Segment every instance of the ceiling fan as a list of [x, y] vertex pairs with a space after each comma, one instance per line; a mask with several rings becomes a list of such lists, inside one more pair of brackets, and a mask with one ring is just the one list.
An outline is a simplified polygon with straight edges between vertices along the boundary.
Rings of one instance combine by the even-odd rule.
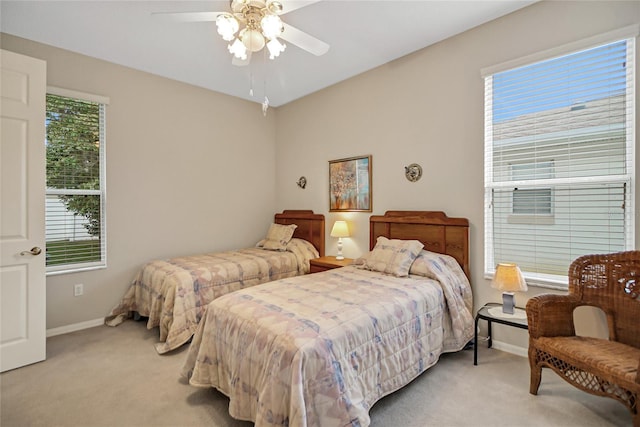
[[224, 40], [229, 41], [228, 50], [233, 56], [232, 64], [240, 66], [248, 65], [251, 58], [251, 53], [262, 50], [266, 45], [271, 59], [278, 57], [285, 49], [286, 45], [279, 40], [281, 39], [290, 43], [317, 56], [325, 54], [329, 49], [328, 44], [282, 21], [280, 16], [319, 1], [320, 0], [293, 1], [281, 0], [230, 0], [230, 11], [161, 13], [154, 13], [153, 16], [180, 22], [196, 22], [215, 21], [220, 35]]

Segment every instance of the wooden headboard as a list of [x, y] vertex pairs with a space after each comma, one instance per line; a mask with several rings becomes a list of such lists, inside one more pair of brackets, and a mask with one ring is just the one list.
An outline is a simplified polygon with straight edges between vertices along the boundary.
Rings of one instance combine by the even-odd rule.
[[419, 240], [424, 244], [424, 249], [433, 252], [446, 254], [455, 258], [461, 266], [466, 275], [470, 280], [469, 251], [469, 221], [465, 218], [449, 218], [444, 212], [436, 211], [387, 211], [384, 215], [370, 216], [370, 251], [375, 245], [377, 237], [382, 236], [392, 239]]
[[275, 213], [274, 223], [286, 225], [293, 224], [297, 225], [293, 237], [304, 239], [312, 243], [318, 251], [321, 257], [325, 255], [325, 217], [321, 214], [316, 214], [311, 210], [285, 210], [281, 213]]

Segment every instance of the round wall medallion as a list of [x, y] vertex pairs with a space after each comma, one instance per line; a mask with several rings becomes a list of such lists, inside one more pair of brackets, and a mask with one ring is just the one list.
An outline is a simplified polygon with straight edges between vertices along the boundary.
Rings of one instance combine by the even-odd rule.
[[422, 170], [421, 166], [415, 163], [405, 166], [405, 175], [407, 179], [411, 182], [415, 182], [419, 180], [421, 178], [422, 174]]
[[307, 184], [307, 180], [305, 176], [301, 176], [297, 182], [297, 184], [300, 188], [305, 189], [305, 188]]

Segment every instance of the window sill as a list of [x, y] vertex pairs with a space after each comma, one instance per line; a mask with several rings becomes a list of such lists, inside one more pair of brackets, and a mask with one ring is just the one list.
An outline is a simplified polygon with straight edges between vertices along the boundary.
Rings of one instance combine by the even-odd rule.
[[107, 269], [106, 263], [101, 263], [98, 265], [90, 265], [79, 267], [71, 267], [69, 266], [58, 269], [47, 270], [46, 275], [47, 277], [51, 276], [67, 274], [83, 272], [102, 269]]

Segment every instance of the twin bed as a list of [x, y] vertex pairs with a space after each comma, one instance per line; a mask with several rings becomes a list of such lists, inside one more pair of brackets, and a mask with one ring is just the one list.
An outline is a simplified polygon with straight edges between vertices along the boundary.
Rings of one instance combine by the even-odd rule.
[[370, 217], [370, 251], [353, 265], [324, 272], [282, 279], [221, 296], [206, 306], [188, 352], [183, 374], [195, 386], [216, 388], [230, 398], [229, 412], [234, 418], [253, 421], [256, 426], [366, 426], [370, 424], [369, 409], [382, 397], [404, 386], [437, 362], [441, 353], [461, 350], [473, 336], [472, 297], [468, 276], [468, 220], [448, 217], [443, 212], [389, 211], [385, 215]]
[[135, 313], [148, 318], [147, 325], [149, 329], [159, 326], [160, 340], [155, 349], [162, 354], [177, 348], [187, 342], [193, 335], [208, 303], [225, 294], [274, 280], [305, 274], [309, 272], [309, 260], [324, 255], [325, 229], [324, 216], [308, 210], [286, 210], [275, 215], [274, 221], [265, 238], [255, 247], [233, 251], [212, 253], [148, 262], [138, 273], [120, 302], [106, 318], [106, 325], [115, 326]]

